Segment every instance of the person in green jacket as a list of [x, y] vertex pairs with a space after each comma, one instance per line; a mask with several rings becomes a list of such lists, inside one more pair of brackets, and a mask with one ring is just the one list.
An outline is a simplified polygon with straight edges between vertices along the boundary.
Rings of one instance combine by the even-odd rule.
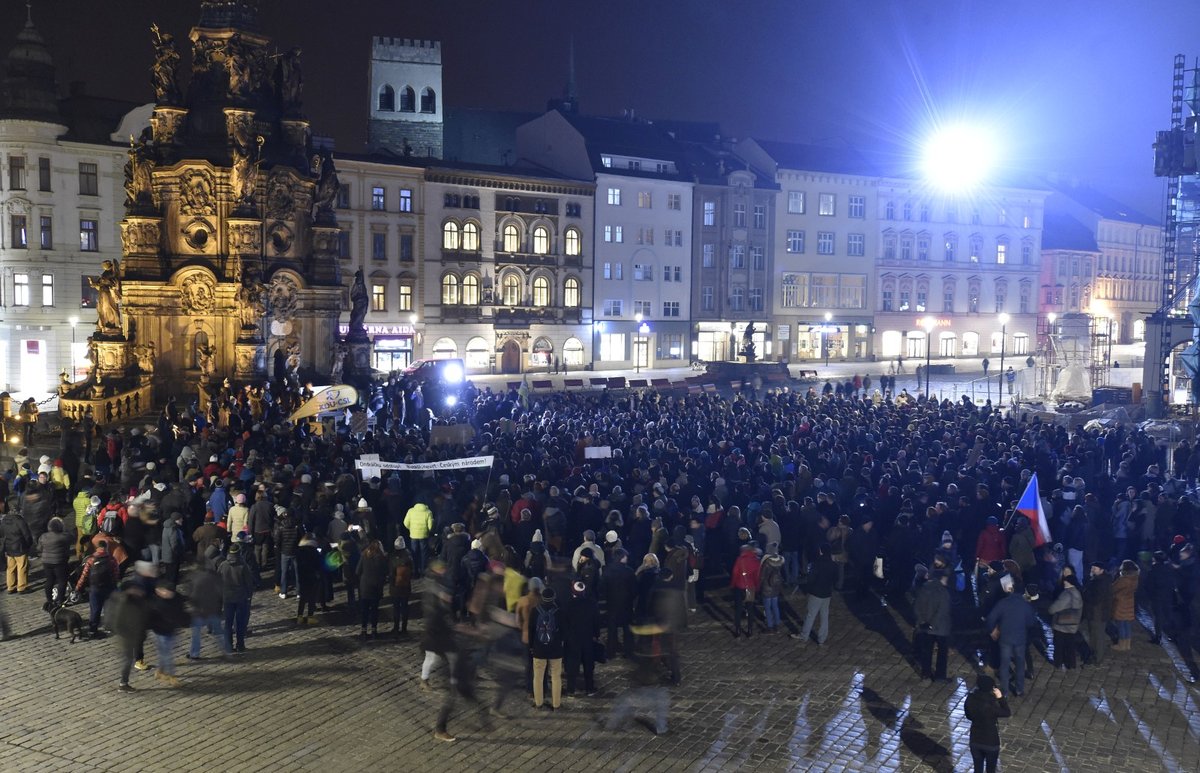
[[72, 501], [72, 506], [75, 514], [74, 525], [76, 540], [76, 555], [78, 560], [82, 561], [86, 545], [90, 543], [91, 539], [98, 531], [97, 515], [102, 503], [99, 497], [92, 496], [87, 492], [80, 490]]
[[413, 557], [416, 576], [422, 576], [426, 568], [426, 557], [427, 543], [433, 528], [433, 515], [428, 505], [422, 502], [417, 502], [408, 511], [403, 522], [411, 541], [411, 550]]

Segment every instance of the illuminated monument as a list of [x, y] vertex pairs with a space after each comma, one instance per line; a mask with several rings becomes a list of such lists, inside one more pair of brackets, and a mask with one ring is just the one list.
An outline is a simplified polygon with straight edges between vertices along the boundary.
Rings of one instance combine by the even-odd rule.
[[328, 375], [337, 349], [337, 324], [344, 293], [337, 260], [338, 228], [333, 210], [338, 184], [330, 154], [313, 150], [309, 123], [301, 111], [300, 50], [279, 51], [258, 31], [256, 5], [248, 0], [202, 2], [200, 20], [190, 33], [191, 62], [185, 65], [174, 37], [153, 27], [155, 105], [147, 131], [131, 140], [125, 172], [126, 214], [120, 225], [123, 259], [96, 278], [98, 322], [90, 343], [94, 368], [88, 381], [65, 389], [64, 412], [69, 416], [91, 405], [100, 420], [143, 411], [170, 394], [190, 396], [220, 384], [227, 377], [236, 382], [300, 374]]

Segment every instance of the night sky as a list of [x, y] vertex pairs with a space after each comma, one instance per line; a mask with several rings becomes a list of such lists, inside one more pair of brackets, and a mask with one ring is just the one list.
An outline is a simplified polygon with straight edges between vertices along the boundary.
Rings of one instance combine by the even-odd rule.
[[[1153, 132], [1168, 125], [1173, 54], [1200, 55], [1200, 4], [1191, 0], [959, 0], [605, 0], [511, 0], [507, 2], [472, 0], [261, 0], [263, 29], [279, 46], [304, 48], [305, 105], [317, 133], [333, 136], [342, 151], [361, 151], [365, 137], [367, 65], [371, 35], [437, 39], [443, 41], [444, 105], [537, 111], [564, 87], [569, 36], [575, 36], [578, 91], [583, 112], [609, 116], [631, 107], [640, 116], [718, 121], [729, 135], [800, 141], [848, 140], [857, 144], [913, 145], [934, 121], [964, 118], [988, 123], [1004, 136], [1003, 158], [1017, 172], [1058, 171], [1087, 180], [1152, 216], [1161, 213], [1163, 185], [1151, 175]], [[150, 22], [183, 39], [197, 17], [199, 0], [34, 0], [34, 20], [54, 51], [61, 86], [82, 79], [92, 94], [149, 101]], [[5, 49], [24, 20], [24, 2], [4, 0], [0, 20]]]

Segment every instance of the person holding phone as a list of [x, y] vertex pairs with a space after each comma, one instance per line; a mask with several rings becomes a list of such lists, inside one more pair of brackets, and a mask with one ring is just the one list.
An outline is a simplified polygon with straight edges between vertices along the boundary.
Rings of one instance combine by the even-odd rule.
[[996, 773], [1001, 743], [997, 720], [1011, 716], [1011, 710], [1005, 697], [991, 677], [982, 674], [978, 676], [975, 689], [968, 695], [964, 703], [964, 712], [971, 725], [969, 733], [969, 746], [974, 763], [974, 773]]

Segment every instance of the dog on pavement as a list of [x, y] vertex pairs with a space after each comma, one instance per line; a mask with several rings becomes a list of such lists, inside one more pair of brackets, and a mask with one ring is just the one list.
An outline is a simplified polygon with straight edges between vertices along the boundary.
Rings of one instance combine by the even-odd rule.
[[72, 644], [79, 640], [83, 639], [83, 622], [80, 614], [68, 608], [63, 604], [51, 608], [50, 612], [56, 640], [60, 638], [60, 633], [69, 632], [71, 636], [70, 643]]

